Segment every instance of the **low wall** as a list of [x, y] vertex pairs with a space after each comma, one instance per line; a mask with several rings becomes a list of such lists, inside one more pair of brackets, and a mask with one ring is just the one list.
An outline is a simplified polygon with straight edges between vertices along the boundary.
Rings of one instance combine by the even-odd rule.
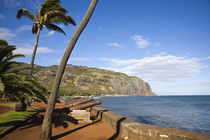
[[171, 128], [169, 128], [158, 126], [153, 125], [141, 124], [114, 113], [108, 110], [98, 107], [93, 107], [92, 109], [92, 113], [94, 113], [99, 118], [106, 123], [116, 130], [116, 136], [120, 135], [125, 140], [210, 140], [210, 135], [199, 133], [188, 131]]

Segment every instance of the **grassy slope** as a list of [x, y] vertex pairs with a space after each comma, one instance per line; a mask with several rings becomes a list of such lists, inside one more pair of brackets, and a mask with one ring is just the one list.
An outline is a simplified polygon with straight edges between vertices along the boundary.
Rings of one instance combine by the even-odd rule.
[[[130, 77], [125, 74], [117, 72], [110, 71], [96, 68], [91, 68], [83, 66], [79, 66], [67, 65], [61, 84], [59, 93], [62, 95], [68, 95], [66, 96], [77, 95], [90, 95], [88, 94], [95, 95], [112, 94], [116, 94], [120, 91], [116, 91], [118, 90], [112, 88], [111, 83], [111, 79], [113, 79], [117, 77], [119, 78], [119, 77], [123, 78], [127, 82], [133, 78], [135, 79], [137, 77]], [[55, 76], [56, 71], [58, 66], [42, 67], [37, 66], [35, 72], [34, 76], [38, 78], [49, 90], [50, 91], [52, 87]]]

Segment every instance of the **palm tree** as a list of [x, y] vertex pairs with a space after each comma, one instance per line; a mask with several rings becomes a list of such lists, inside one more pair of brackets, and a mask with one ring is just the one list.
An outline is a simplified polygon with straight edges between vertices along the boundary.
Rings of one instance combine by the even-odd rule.
[[52, 114], [54, 109], [56, 96], [57, 96], [58, 91], [62, 77], [67, 63], [73, 49], [80, 35], [86, 26], [97, 4], [98, 0], [92, 0], [92, 1], [84, 17], [74, 34], [71, 40], [66, 49], [62, 59], [58, 68], [57, 72], [52, 89], [49, 99], [46, 111], [42, 125], [41, 129], [40, 138], [42, 140], [50, 140], [51, 138], [52, 128]]
[[5, 74], [1, 76], [1, 79], [4, 86], [4, 92], [6, 95], [7, 96], [11, 96], [16, 98], [20, 103], [16, 104], [17, 108], [16, 112], [17, 111], [25, 111], [26, 109], [26, 102], [25, 104], [26, 98], [29, 102], [30, 101], [32, 96], [34, 96], [40, 99], [45, 103], [47, 103], [47, 101], [45, 97], [47, 95], [47, 91], [45, 87], [41, 86], [37, 81], [37, 80], [33, 78], [29, 75], [24, 73], [25, 72], [18, 72], [14, 70], [13, 71]]
[[22, 71], [26, 69], [18, 67], [19, 63], [12, 60], [18, 57], [22, 57], [25, 55], [18, 54], [14, 55], [13, 56], [12, 51], [16, 49], [15, 46], [9, 45], [8, 44], [6, 41], [1, 39], [0, 42], [0, 79], [3, 84], [4, 88], [4, 95], [7, 96], [12, 96], [19, 100], [22, 105], [24, 109], [22, 110], [23, 112], [26, 108], [25, 99], [30, 99], [31, 95], [35, 96], [40, 99], [46, 103], [47, 103], [47, 100], [45, 98], [46, 93], [46, 88], [40, 85], [36, 80], [36, 79], [25, 73]]
[[41, 6], [39, 10], [38, 9], [37, 14], [36, 16], [27, 10], [23, 8], [18, 10], [16, 18], [19, 19], [23, 16], [25, 16], [32, 20], [33, 20], [32, 33], [37, 35], [36, 38], [35, 44], [31, 60], [31, 73], [30, 73], [32, 76], [33, 72], [34, 62], [38, 44], [40, 31], [45, 27], [48, 29], [59, 32], [64, 33], [62, 34], [66, 35], [64, 31], [58, 26], [53, 23], [61, 24], [59, 23], [61, 23], [65, 25], [71, 24], [76, 25], [76, 24], [72, 17], [66, 15], [67, 11], [67, 10], [63, 8], [60, 4], [60, 0], [46, 0]]
[[6, 73], [12, 68], [20, 64], [14, 61], [10, 61], [12, 60], [19, 57], [24, 57], [24, 55], [18, 54], [14, 55], [13, 56], [12, 51], [16, 49], [15, 46], [11, 45], [7, 45], [9, 44], [5, 41], [6, 40], [0, 39], [0, 77], [4, 74]]
[[[2, 39], [0, 39], [0, 81], [2, 76], [3, 75], [7, 72], [13, 67], [18, 65], [18, 63], [14, 61], [10, 61], [18, 57], [22, 57], [24, 56], [19, 54], [15, 55], [12, 55], [12, 51], [15, 50], [15, 46], [8, 45], [7, 41], [6, 41]], [[7, 97], [6, 96], [5, 94], [1, 94], [3, 95], [3, 98]]]

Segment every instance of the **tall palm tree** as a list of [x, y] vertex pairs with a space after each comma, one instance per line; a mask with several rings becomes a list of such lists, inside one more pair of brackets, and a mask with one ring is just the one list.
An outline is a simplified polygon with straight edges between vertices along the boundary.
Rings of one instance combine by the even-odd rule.
[[31, 60], [31, 73], [30, 73], [32, 76], [33, 72], [34, 62], [38, 44], [40, 31], [45, 27], [48, 29], [59, 32], [64, 33], [62, 34], [66, 35], [65, 33], [59, 26], [55, 25], [55, 23], [59, 24], [61, 23], [65, 25], [71, 24], [76, 25], [76, 24], [72, 17], [65, 15], [67, 14], [67, 10], [63, 8], [60, 4], [60, 0], [46, 0], [41, 6], [39, 10], [37, 12], [36, 16], [27, 10], [23, 8], [18, 10], [17, 13], [16, 18], [19, 19], [23, 16], [25, 16], [32, 20], [33, 20], [32, 33], [37, 35], [36, 38], [35, 44]]
[[19, 63], [12, 60], [18, 57], [22, 57], [25, 55], [18, 54], [14, 55], [13, 56], [12, 51], [16, 49], [15, 46], [11, 45], [7, 45], [9, 44], [4, 40], [0, 39], [0, 79], [3, 84], [4, 88], [4, 95], [7, 96], [12, 96], [18, 99], [23, 105], [26, 110], [26, 108], [25, 99], [28, 98], [29, 99], [31, 95], [35, 96], [40, 99], [46, 103], [47, 103], [47, 100], [45, 98], [46, 93], [46, 88], [42, 86], [32, 77], [27, 74], [26, 74], [21, 70], [25, 70], [25, 68], [22, 68], [18, 67]]
[[67, 63], [73, 49], [80, 35], [86, 26], [97, 4], [98, 0], [92, 0], [92, 1], [84, 17], [74, 34], [66, 49], [62, 59], [58, 68], [57, 72], [52, 89], [49, 99], [46, 111], [42, 125], [41, 129], [40, 138], [42, 140], [50, 140], [51, 138], [52, 128], [52, 115], [55, 105], [55, 101], [58, 91], [63, 74]]

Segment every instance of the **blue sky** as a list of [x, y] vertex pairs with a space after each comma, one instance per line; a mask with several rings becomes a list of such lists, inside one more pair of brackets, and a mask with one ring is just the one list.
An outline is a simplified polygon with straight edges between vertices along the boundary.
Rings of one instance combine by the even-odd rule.
[[[129, 75], [136, 76], [150, 83], [153, 90], [157, 95], [210, 95], [210, 15], [210, 0], [130, 0], [99, 0], [98, 4], [90, 21], [78, 41], [69, 61], [70, 64], [101, 68], [125, 73]], [[9, 43], [17, 46], [16, 53], [22, 53], [27, 57], [17, 60], [23, 62], [30, 63], [31, 55], [36, 36], [31, 33], [32, 21], [26, 18], [18, 20], [16, 18], [17, 9], [26, 8], [34, 14], [44, 0], [0, 0], [0, 37], [8, 41]], [[42, 66], [58, 65], [71, 37], [78, 26], [68, 26], [60, 25], [67, 35], [43, 29], [40, 36], [38, 52], [34, 63]], [[62, 4], [69, 12], [68, 14], [73, 17], [78, 25], [82, 19], [91, 1], [92, 0], [61, 0]]]

